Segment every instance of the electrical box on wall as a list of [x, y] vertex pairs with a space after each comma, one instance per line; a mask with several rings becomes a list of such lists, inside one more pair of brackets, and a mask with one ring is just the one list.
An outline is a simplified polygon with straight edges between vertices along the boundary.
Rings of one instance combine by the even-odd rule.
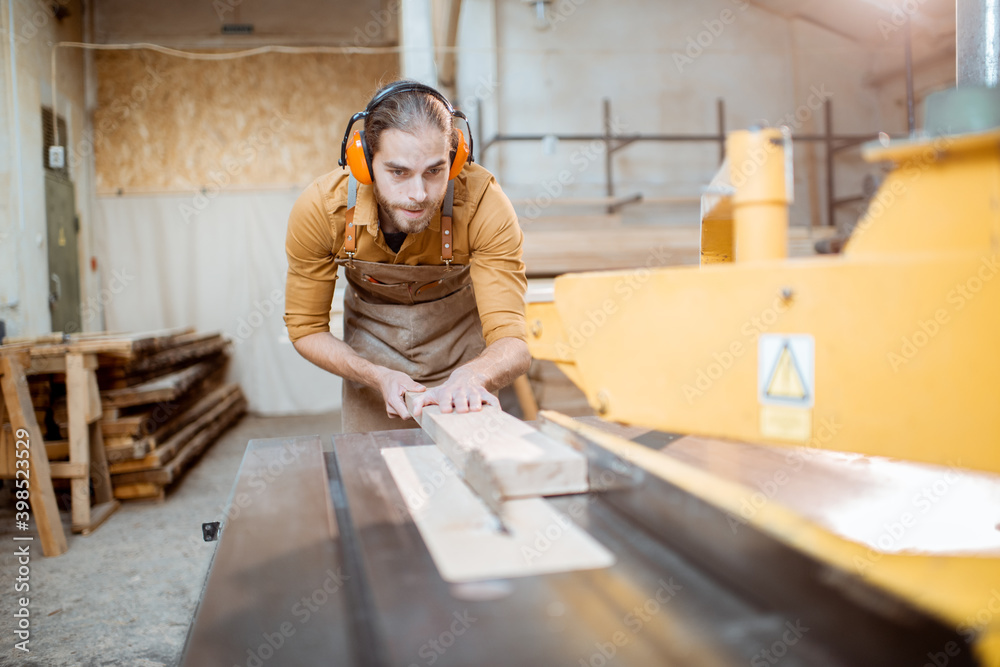
[[48, 167], [51, 169], [63, 169], [65, 166], [65, 150], [63, 146], [49, 146], [48, 151]]

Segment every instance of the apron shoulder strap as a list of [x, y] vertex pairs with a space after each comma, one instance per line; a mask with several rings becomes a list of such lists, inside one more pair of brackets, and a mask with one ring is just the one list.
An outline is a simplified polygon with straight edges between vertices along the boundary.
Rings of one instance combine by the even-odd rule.
[[[447, 266], [453, 261], [453, 215], [454, 193], [454, 180], [449, 180], [445, 198], [442, 205], [441, 224], [441, 257]], [[349, 260], [353, 260], [357, 246], [357, 235], [354, 222], [358, 183], [352, 174], [349, 175], [346, 220], [346, 235], [344, 247]]]
[[346, 226], [345, 251], [348, 256], [349, 260], [352, 260], [356, 252], [357, 242], [354, 221], [355, 210], [357, 195], [358, 183], [353, 174], [349, 174], [347, 208], [346, 217]]
[[448, 267], [453, 259], [453, 214], [454, 192], [454, 180], [449, 180], [446, 195], [442, 206], [441, 221], [441, 258]]

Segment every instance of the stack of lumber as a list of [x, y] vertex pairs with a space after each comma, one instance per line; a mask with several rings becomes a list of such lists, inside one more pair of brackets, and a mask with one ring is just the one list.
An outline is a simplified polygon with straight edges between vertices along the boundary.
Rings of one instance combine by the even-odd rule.
[[35, 374], [30, 376], [32, 400], [51, 456], [60, 453], [68, 436], [68, 416], [65, 375], [59, 372], [45, 373], [48, 367], [55, 369], [60, 356], [72, 351], [96, 355], [102, 415], [99, 423], [116, 499], [163, 498], [166, 489], [180, 477], [216, 439], [245, 413], [246, 401], [238, 385], [224, 383], [223, 378], [228, 356], [227, 341], [220, 333], [197, 333], [189, 329], [131, 334], [88, 334], [66, 337], [57, 335], [37, 339], [12, 341], [12, 345], [29, 347]]

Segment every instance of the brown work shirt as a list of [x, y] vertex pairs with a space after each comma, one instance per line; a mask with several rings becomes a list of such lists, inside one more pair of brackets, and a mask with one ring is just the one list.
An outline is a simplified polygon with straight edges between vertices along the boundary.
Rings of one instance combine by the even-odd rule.
[[[454, 264], [468, 264], [487, 346], [504, 336], [526, 340], [524, 297], [527, 285], [522, 255], [523, 237], [514, 208], [489, 171], [471, 162], [455, 179], [453, 222]], [[344, 258], [348, 179], [348, 170], [338, 168], [311, 183], [296, 202], [290, 215], [286, 238], [288, 266], [284, 319], [292, 342], [310, 334], [329, 331], [330, 310], [337, 274], [336, 257]], [[356, 260], [411, 265], [442, 265], [439, 210], [422, 233], [408, 235], [397, 254], [389, 248], [380, 227], [373, 187], [359, 183], [354, 220], [358, 234]]]

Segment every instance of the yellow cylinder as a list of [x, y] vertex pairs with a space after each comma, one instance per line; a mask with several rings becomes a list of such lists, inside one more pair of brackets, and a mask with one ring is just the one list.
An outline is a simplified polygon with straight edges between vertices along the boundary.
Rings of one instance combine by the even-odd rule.
[[789, 194], [787, 190], [784, 142], [786, 138], [777, 127], [733, 132], [727, 138], [726, 145], [730, 168], [730, 179], [735, 191], [732, 197], [734, 229], [734, 253], [736, 263], [787, 258], [788, 218]]

